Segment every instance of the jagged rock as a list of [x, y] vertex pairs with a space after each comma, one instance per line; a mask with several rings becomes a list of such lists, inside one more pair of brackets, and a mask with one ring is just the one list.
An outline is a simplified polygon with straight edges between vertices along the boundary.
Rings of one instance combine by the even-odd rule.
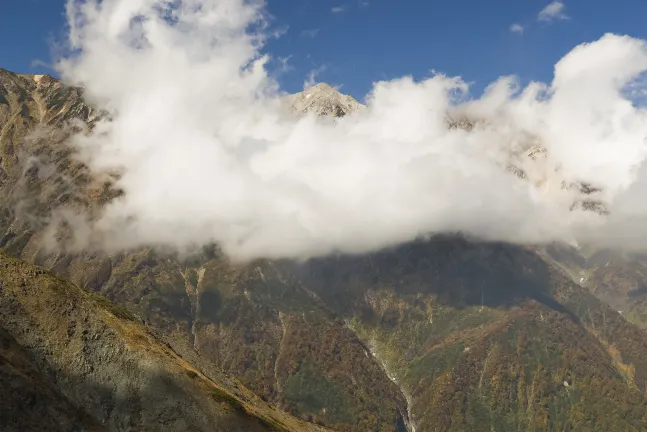
[[293, 112], [300, 113], [313, 113], [318, 116], [322, 116], [343, 117], [354, 112], [364, 109], [365, 107], [350, 96], [341, 94], [337, 89], [325, 83], [319, 83], [301, 92], [287, 97], [287, 102]]

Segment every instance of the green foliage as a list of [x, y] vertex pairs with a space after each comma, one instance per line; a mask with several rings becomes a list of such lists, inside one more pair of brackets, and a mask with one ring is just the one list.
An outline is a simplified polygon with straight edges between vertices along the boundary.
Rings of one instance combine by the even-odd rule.
[[209, 391], [211, 396], [216, 402], [226, 404], [236, 411], [245, 411], [243, 404], [237, 399], [233, 396], [218, 388], [213, 388]]
[[220, 317], [221, 307], [223, 306], [221, 296], [217, 290], [209, 289], [204, 289], [200, 294], [198, 301], [199, 306], [197, 316], [202, 320], [208, 322], [220, 322]]
[[464, 352], [464, 344], [458, 343], [440, 350], [434, 350], [427, 355], [411, 362], [409, 372], [406, 378], [413, 383], [418, 382], [424, 378], [431, 376], [437, 376], [452, 368], [460, 359]]
[[645, 319], [646, 318], [643, 313], [635, 311], [629, 311], [627, 312], [623, 314], [623, 315], [627, 321], [643, 329], [647, 329], [647, 323]]
[[98, 306], [107, 311], [116, 317], [125, 320], [136, 321], [137, 319], [134, 314], [124, 307], [111, 302], [104, 297], [99, 294], [95, 293], [90, 293], [90, 296], [95, 302]]
[[284, 389], [285, 397], [299, 406], [303, 412], [313, 412], [317, 413], [322, 412], [325, 408], [325, 417], [329, 419], [333, 422], [340, 422], [347, 421], [349, 416], [347, 409], [348, 404], [343, 394], [335, 384], [317, 372], [313, 366], [306, 362], [297, 373], [291, 376], [286, 380]]
[[198, 273], [195, 269], [191, 268], [190, 267], [187, 271], [187, 277], [189, 282], [193, 287], [197, 287], [198, 285]]
[[9, 240], [3, 249], [3, 252], [10, 256], [15, 257], [19, 257], [22, 251], [25, 247], [29, 241], [31, 237], [31, 233], [26, 232], [19, 236], [15, 236]]
[[275, 432], [287, 432], [287, 429], [286, 429], [282, 426], [271, 419], [267, 418], [263, 416], [257, 416], [259, 423], [269, 430]]
[[185, 372], [185, 373], [189, 378], [194, 379], [199, 375], [194, 371], [186, 369]]

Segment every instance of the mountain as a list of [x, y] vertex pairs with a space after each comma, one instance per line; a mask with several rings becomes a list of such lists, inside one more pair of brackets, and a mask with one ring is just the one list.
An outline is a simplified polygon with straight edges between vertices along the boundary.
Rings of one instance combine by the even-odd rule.
[[133, 314], [98, 295], [89, 293], [54, 276], [49, 272], [0, 254], [0, 371], [1, 393], [0, 422], [3, 431], [46, 430], [129, 430], [146, 431], [191, 430], [252, 431], [281, 430], [288, 431], [323, 430], [313, 425], [308, 425], [273, 408], [234, 380], [214, 371], [203, 372], [195, 368], [149, 330], [140, 324]]
[[341, 94], [338, 90], [325, 83], [319, 83], [313, 86], [293, 95], [288, 96], [286, 102], [292, 111], [298, 113], [313, 113], [318, 116], [323, 116], [342, 117], [365, 108], [366, 107], [355, 100], [355, 99], [349, 96]]
[[[550, 154], [545, 145], [537, 136], [530, 135], [524, 131], [520, 136], [525, 136], [508, 149], [507, 170], [521, 179], [530, 183], [541, 193], [550, 193], [556, 190], [569, 193], [572, 199], [570, 211], [591, 211], [603, 216], [610, 214], [607, 206], [600, 196], [603, 190], [591, 184], [579, 181], [570, 181], [563, 177], [558, 164], [550, 160]], [[459, 111], [465, 108], [459, 108], [457, 112], [449, 112], [446, 117], [448, 129], [460, 129], [470, 132], [482, 126], [488, 126], [488, 122], [481, 119], [476, 119]]]
[[73, 150], [65, 143], [74, 126], [66, 126], [67, 119], [72, 117], [91, 123], [97, 114], [82, 101], [80, 89], [65, 88], [49, 77], [39, 79], [0, 71], [0, 95], [4, 95], [0, 152], [5, 175], [0, 187], [0, 248], [10, 255], [44, 267], [90, 292], [97, 292], [137, 314], [180, 354], [202, 370], [219, 368], [236, 377], [263, 398], [309, 421], [321, 423], [340, 430], [402, 430], [407, 419], [405, 398], [353, 332], [304, 287], [275, 270], [275, 263], [261, 262], [239, 267], [211, 250], [184, 262], [147, 249], [115, 255], [48, 253], [43, 246], [44, 228], [52, 210], [66, 206], [91, 210], [119, 195], [105, 178], [96, 178], [81, 164], [73, 159]]
[[552, 245], [545, 249], [545, 254], [562, 268], [577, 283], [586, 288], [599, 299], [608, 304], [626, 319], [641, 328], [647, 329], [647, 258], [644, 254], [632, 253], [623, 253], [611, 250], [574, 248], [562, 245]]
[[[279, 422], [274, 406], [293, 416], [281, 421], [287, 430], [306, 430], [317, 423], [335, 431], [468, 431], [573, 430], [644, 431], [647, 424], [647, 340], [645, 333], [578, 280], [567, 263], [579, 260], [566, 245], [554, 249], [472, 241], [460, 236], [439, 236], [360, 256], [332, 256], [303, 262], [260, 260], [244, 264], [231, 262], [214, 247], [187, 259], [147, 248], [113, 255], [52, 253], [43, 248], [45, 222], [55, 208], [74, 207], [93, 211], [122, 193], [112, 188], [109, 178], [98, 178], [75, 160], [67, 139], [74, 125], [65, 126], [73, 118], [91, 124], [99, 112], [83, 103], [81, 89], [68, 88], [49, 77], [36, 78], [0, 71], [0, 151], [3, 173], [0, 185], [0, 248], [27, 269], [25, 261], [48, 269], [47, 278], [61, 277], [84, 305], [105, 305], [145, 334], [167, 355], [155, 365], [164, 373], [189, 368], [207, 385], [214, 385], [243, 404], [251, 423], [257, 415]], [[82, 375], [84, 365], [73, 356], [58, 354], [62, 332], [38, 322], [50, 323], [45, 305], [60, 313], [54, 300], [39, 303], [39, 297], [27, 290], [20, 301], [38, 303], [29, 309], [10, 307], [11, 319], [26, 323], [4, 329], [18, 357], [43, 350], [72, 376]], [[59, 399], [62, 419], [120, 431], [108, 414], [97, 414], [101, 407], [112, 407], [115, 399], [94, 399], [92, 407], [82, 407], [64, 379], [53, 380], [34, 362], [35, 380], [43, 385], [43, 400]], [[312, 112], [318, 115], [349, 115], [363, 106], [322, 83], [290, 98], [294, 112]], [[155, 392], [161, 405], [194, 396], [192, 408], [202, 413], [211, 402], [186, 374], [171, 374], [184, 393], [164, 388]], [[118, 375], [119, 356], [106, 360], [104, 376]], [[95, 329], [75, 314], [73, 339], [81, 328]], [[25, 283], [39, 286], [42, 276], [24, 273]], [[116, 325], [107, 311], [89, 315]], [[87, 356], [102, 356], [102, 346], [90, 346]], [[26, 337], [31, 326], [37, 326], [38, 342]], [[236, 378], [245, 391], [244, 398], [235, 393]], [[269, 413], [254, 411], [267, 400]], [[166, 430], [185, 430], [177, 424], [168, 423]], [[6, 298], [21, 294], [19, 283]], [[97, 294], [115, 303], [93, 300]], [[156, 382], [148, 377], [135, 382]], [[114, 344], [128, 344], [115, 337]]]

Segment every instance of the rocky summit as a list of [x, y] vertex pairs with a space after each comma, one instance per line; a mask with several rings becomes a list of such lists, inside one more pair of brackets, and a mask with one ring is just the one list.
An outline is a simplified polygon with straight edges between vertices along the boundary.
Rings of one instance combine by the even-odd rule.
[[343, 117], [354, 112], [361, 110], [366, 107], [350, 96], [341, 94], [337, 89], [325, 83], [319, 83], [303, 91], [287, 97], [287, 103], [292, 111], [298, 113], [312, 113], [318, 116], [322, 116]]
[[[187, 258], [157, 250], [141, 249], [112, 255], [53, 252], [44, 247], [46, 221], [56, 208], [82, 208], [92, 213], [120, 195], [108, 178], [98, 178], [74, 158], [67, 139], [76, 128], [93, 122], [100, 113], [85, 103], [82, 89], [66, 87], [53, 78], [18, 75], [0, 69], [0, 402], [0, 430], [7, 431], [154, 431], [275, 430], [286, 431], [647, 431], [647, 349], [644, 257], [618, 255], [607, 251], [584, 251], [560, 244], [542, 248], [478, 242], [459, 236], [437, 236], [366, 255], [319, 258], [303, 262], [260, 260], [243, 264], [230, 261], [213, 247]], [[358, 102], [321, 83], [289, 98], [295, 113], [343, 116], [363, 108]]]

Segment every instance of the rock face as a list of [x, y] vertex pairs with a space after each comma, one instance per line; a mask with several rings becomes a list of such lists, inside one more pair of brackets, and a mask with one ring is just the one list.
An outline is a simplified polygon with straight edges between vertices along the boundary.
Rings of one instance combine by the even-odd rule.
[[[591, 211], [603, 216], [609, 215], [609, 211], [601, 196], [602, 190], [590, 184], [579, 181], [566, 181], [559, 171], [558, 164], [549, 163], [549, 153], [537, 136], [526, 136], [525, 140], [518, 141], [517, 148], [510, 150], [507, 166], [507, 170], [521, 179], [529, 182], [540, 191], [547, 191], [551, 189], [560, 189], [564, 191], [569, 191], [573, 198], [570, 211]], [[483, 126], [487, 126], [487, 122], [474, 120], [463, 115], [448, 115], [447, 122], [449, 129], [460, 129], [470, 132]]]
[[59, 391], [55, 384], [50, 381], [33, 362], [32, 356], [29, 351], [16, 342], [3, 326], [0, 330], [0, 426], [3, 431], [13, 432], [41, 430], [52, 431], [103, 431], [107, 430], [97, 421], [84, 412]]
[[[112, 256], [53, 254], [42, 249], [43, 223], [54, 207], [98, 208], [121, 193], [110, 188], [109, 179], [97, 179], [72, 157], [63, 120], [77, 118], [91, 123], [95, 112], [82, 102], [80, 90], [67, 89], [51, 79], [20, 76], [0, 71], [0, 112], [2, 116], [0, 146], [4, 176], [0, 185], [0, 247], [5, 253], [46, 268], [82, 289], [60, 282], [67, 289], [36, 295], [54, 276], [36, 273], [23, 263], [1, 259], [24, 270], [1, 273], [0, 322], [16, 356], [33, 356], [33, 378], [44, 385], [43, 400], [58, 399], [60, 424], [80, 424], [112, 430], [140, 430], [127, 425], [145, 417], [153, 430], [203, 430], [205, 424], [231, 424], [231, 430], [265, 427], [261, 417], [288, 430], [308, 430], [318, 423], [337, 431], [436, 431], [577, 430], [640, 431], [647, 422], [647, 339], [644, 333], [573, 280], [562, 264], [568, 257], [533, 248], [471, 242], [458, 236], [438, 237], [363, 256], [336, 256], [301, 263], [261, 260], [245, 264], [232, 263], [213, 248], [184, 260], [147, 249]], [[363, 106], [326, 85], [318, 85], [289, 99], [295, 111], [337, 116], [350, 114]], [[246, 414], [236, 417], [225, 409], [228, 402], [235, 408], [240, 402]], [[216, 404], [208, 391], [221, 388]], [[156, 407], [175, 407], [165, 417]], [[145, 322], [146, 328], [129, 319], [134, 314]], [[148, 392], [153, 394], [154, 405], [143, 402]], [[96, 299], [100, 293], [118, 306]], [[304, 422], [272, 408], [273, 404]], [[130, 395], [140, 403], [122, 402]], [[142, 349], [139, 335], [149, 342]]]
[[299, 113], [313, 113], [319, 116], [325, 116], [342, 117], [351, 113], [364, 109], [365, 107], [350, 96], [344, 95], [326, 83], [319, 83], [301, 92], [288, 96], [287, 102], [293, 111]]

